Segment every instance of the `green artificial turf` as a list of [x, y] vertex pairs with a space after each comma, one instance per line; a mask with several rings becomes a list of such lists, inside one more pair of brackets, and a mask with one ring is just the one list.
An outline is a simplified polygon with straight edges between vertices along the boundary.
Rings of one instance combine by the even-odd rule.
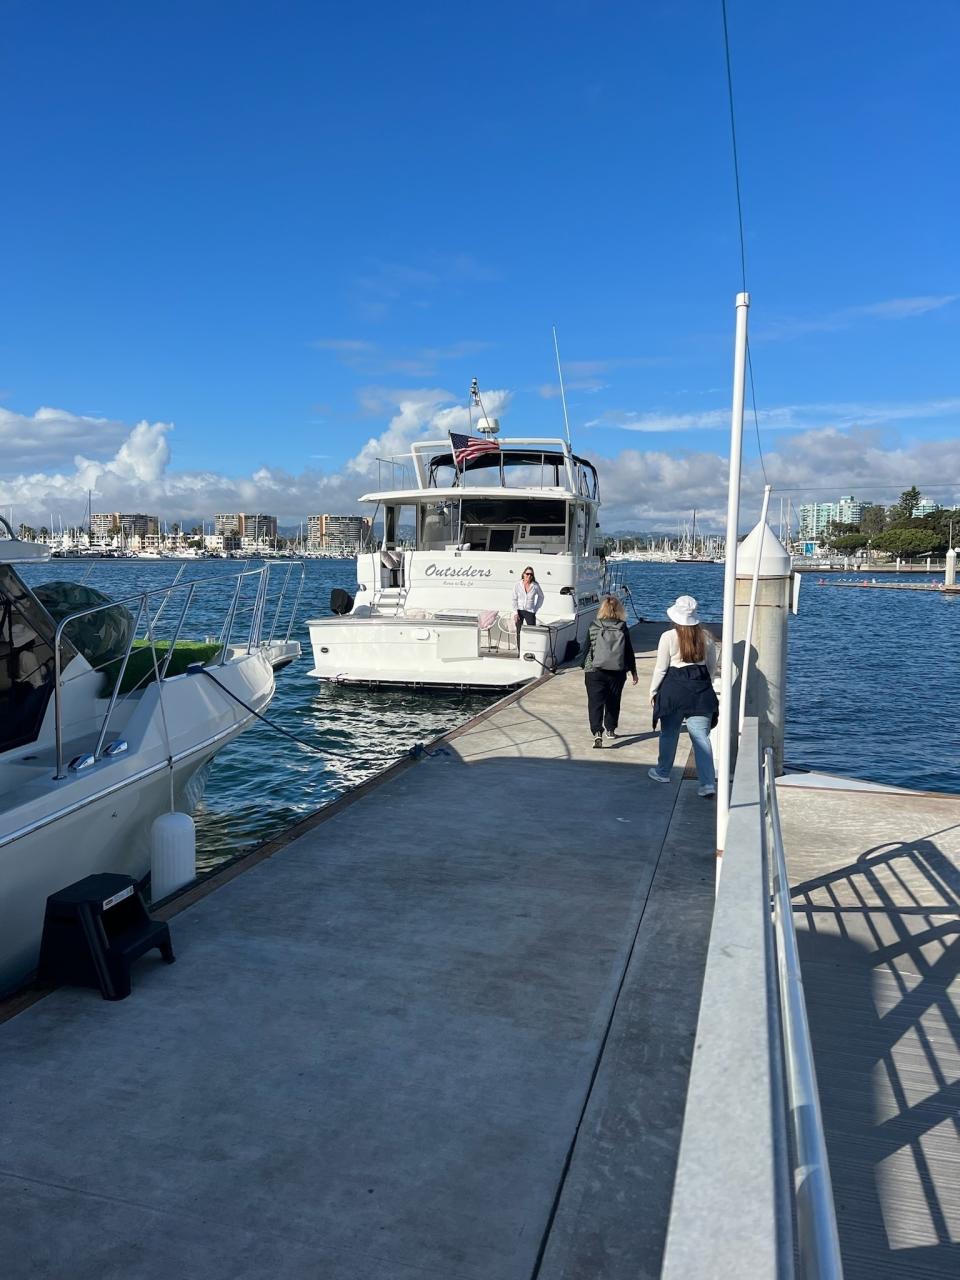
[[[134, 642], [119, 690], [120, 696], [155, 680], [154, 664], [149, 641], [145, 639], [139, 639]], [[220, 653], [220, 643], [178, 640], [166, 674], [172, 676], [183, 674], [192, 663], [207, 664]], [[120, 671], [122, 659], [115, 659], [103, 668], [104, 681], [100, 696], [106, 698], [111, 697]], [[169, 641], [156, 641], [157, 663], [161, 665], [169, 648]]]

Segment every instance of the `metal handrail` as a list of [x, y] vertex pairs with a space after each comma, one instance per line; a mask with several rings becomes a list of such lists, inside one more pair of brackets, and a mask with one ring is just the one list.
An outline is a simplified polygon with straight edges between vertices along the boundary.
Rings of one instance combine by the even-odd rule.
[[765, 818], [769, 826], [772, 848], [773, 903], [781, 1029], [787, 1103], [792, 1132], [794, 1155], [794, 1191], [799, 1274], [812, 1280], [842, 1280], [842, 1267], [835, 1207], [804, 993], [777, 797], [774, 752], [769, 746], [764, 752]]
[[776, 794], [772, 749], [761, 754], [757, 717], [746, 717], [733, 783], [727, 843], [712, 924], [662, 1275], [663, 1280], [692, 1280], [761, 1275], [778, 1280], [843, 1280], [838, 1234], [804, 998]]

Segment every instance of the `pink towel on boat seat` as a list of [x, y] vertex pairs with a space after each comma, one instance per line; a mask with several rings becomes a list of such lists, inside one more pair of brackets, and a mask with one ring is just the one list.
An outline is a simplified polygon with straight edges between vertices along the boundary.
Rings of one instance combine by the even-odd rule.
[[479, 613], [478, 618], [478, 625], [480, 630], [489, 630], [496, 623], [499, 613], [495, 610], [487, 610]]

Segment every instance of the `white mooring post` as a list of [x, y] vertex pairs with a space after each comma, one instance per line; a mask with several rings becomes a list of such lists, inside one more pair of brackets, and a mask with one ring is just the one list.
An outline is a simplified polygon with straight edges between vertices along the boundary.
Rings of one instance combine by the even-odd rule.
[[723, 854], [729, 811], [731, 776], [731, 732], [733, 720], [733, 643], [735, 620], [737, 552], [747, 341], [747, 327], [750, 298], [749, 293], [741, 292], [736, 296], [736, 326], [729, 466], [721, 661], [721, 686], [718, 733], [719, 753], [717, 776], [717, 818], [716, 849], [718, 857]]
[[951, 546], [946, 553], [945, 568], [945, 578], [944, 582], [945, 586], [956, 586], [957, 551]]
[[738, 653], [743, 645], [740, 667], [740, 731], [745, 715], [758, 718], [760, 749], [773, 748], [776, 775], [783, 773], [788, 618], [791, 604], [792, 573], [789, 553], [764, 519], [740, 544], [738, 561], [737, 602], [733, 640]]

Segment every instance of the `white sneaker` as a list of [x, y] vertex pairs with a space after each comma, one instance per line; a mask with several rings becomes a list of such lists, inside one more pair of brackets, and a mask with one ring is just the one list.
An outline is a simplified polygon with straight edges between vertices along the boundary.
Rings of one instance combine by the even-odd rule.
[[669, 777], [664, 777], [660, 775], [656, 768], [654, 766], [648, 770], [648, 777], [657, 782], [664, 784], [669, 784], [671, 780]]
[[702, 798], [708, 798], [716, 796], [716, 788], [712, 785], [698, 786], [698, 796]]

